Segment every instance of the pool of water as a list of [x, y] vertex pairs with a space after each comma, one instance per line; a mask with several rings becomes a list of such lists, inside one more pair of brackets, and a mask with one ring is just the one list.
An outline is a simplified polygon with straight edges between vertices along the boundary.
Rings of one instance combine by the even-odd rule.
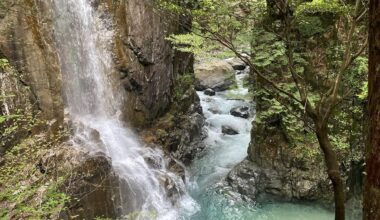
[[235, 203], [230, 201], [223, 196], [215, 192], [210, 192], [210, 191], [202, 195], [200, 194], [196, 199], [201, 207], [201, 210], [190, 218], [193, 220], [262, 220], [333, 220], [334, 216], [333, 213], [321, 207], [312, 204], [308, 205], [285, 203], [277, 203], [261, 205], [257, 205], [244, 203]]

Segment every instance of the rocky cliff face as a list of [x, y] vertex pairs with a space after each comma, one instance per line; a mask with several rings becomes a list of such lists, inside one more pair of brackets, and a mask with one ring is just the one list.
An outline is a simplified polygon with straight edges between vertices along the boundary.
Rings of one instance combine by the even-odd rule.
[[[256, 201], [289, 201], [302, 200], [330, 202], [333, 196], [330, 182], [324, 168], [323, 157], [317, 156], [321, 159], [316, 159], [310, 158], [310, 160], [297, 158], [296, 153], [287, 140], [286, 135], [280, 127], [267, 125], [259, 127], [255, 124], [251, 135], [254, 141], [251, 142], [248, 151], [248, 158], [236, 167], [228, 176], [227, 181], [232, 188], [245, 193], [246, 199], [252, 199]], [[253, 185], [256, 190], [249, 190]], [[313, 148], [319, 146], [309, 146]]]
[[[180, 33], [186, 31], [181, 28], [181, 22], [187, 22], [186, 18], [178, 17], [167, 19], [166, 15], [154, 9], [152, 0], [131, 0], [101, 1], [92, 1], [93, 6], [99, 14], [99, 18], [105, 21], [108, 31], [113, 35], [113, 39], [111, 52], [113, 57], [114, 65], [115, 86], [120, 86], [124, 97], [121, 112], [126, 122], [138, 128], [149, 128], [156, 124], [157, 118], [169, 113], [188, 122], [184, 126], [190, 127], [189, 131], [179, 131], [184, 128], [180, 126], [173, 127], [177, 138], [182, 144], [183, 152], [194, 139], [199, 141], [197, 136], [202, 134], [201, 129], [203, 120], [194, 88], [190, 87], [182, 91], [177, 90], [180, 79], [193, 76], [193, 59], [192, 55], [175, 51], [165, 37], [172, 33]], [[3, 80], [5, 73], [2, 69], [1, 90], [7, 93], [17, 94], [17, 98], [7, 98], [4, 103], [0, 98], [2, 114], [11, 114], [20, 109], [33, 113], [32, 117], [45, 122], [25, 131], [23, 136], [18, 136], [17, 141], [8, 142], [9, 149], [24, 137], [33, 136], [42, 133], [55, 134], [64, 123], [64, 99], [62, 95], [62, 79], [64, 72], [60, 68], [60, 64], [53, 36], [54, 28], [53, 22], [54, 18], [53, 1], [35, 0], [5, 0], [0, 3], [0, 59], [5, 58], [9, 61], [15, 76], [10, 79]], [[72, 164], [71, 169], [77, 175], [68, 179], [70, 187], [63, 186], [63, 190], [69, 195], [80, 200], [70, 205], [69, 209], [62, 213], [62, 218], [69, 219], [73, 216], [88, 217], [94, 218], [100, 216], [114, 217], [121, 214], [117, 212], [117, 199], [110, 188], [121, 187], [111, 168], [108, 159], [101, 156], [75, 156], [68, 147], [64, 149], [63, 156], [56, 164], [72, 160], [81, 160], [81, 162]], [[172, 104], [180, 99], [187, 100], [187, 105]], [[0, 166], [8, 164], [7, 160], [2, 161], [0, 156]], [[105, 201], [105, 204], [95, 204], [94, 200]], [[5, 150], [1, 147], [0, 152]]]
[[[108, 5], [108, 10], [113, 10], [113, 17], [116, 33], [114, 39], [114, 59], [116, 66], [122, 85], [127, 93], [125, 106], [126, 116], [133, 125], [140, 126], [146, 126], [158, 117], [163, 115], [167, 110], [172, 100], [173, 92], [177, 77], [181, 75], [193, 73], [192, 67], [193, 61], [192, 55], [174, 51], [169, 41], [164, 38], [173, 33], [180, 33], [184, 31], [181, 27], [181, 23], [185, 22], [187, 19], [178, 17], [171, 19], [166, 19], [169, 15], [158, 11], [153, 6], [153, 1], [149, 0], [137, 1], [139, 0], [127, 1], [120, 0]], [[106, 7], [106, 3], [102, 3], [98, 8], [102, 6]]]
[[[143, 135], [147, 142], [159, 144], [165, 147], [167, 151], [176, 153], [176, 158], [188, 163], [193, 158], [197, 151], [203, 147], [201, 141], [203, 134], [202, 128], [204, 121], [200, 105], [194, 87], [193, 55], [173, 50], [172, 45], [165, 38], [171, 34], [185, 33], [184, 24], [189, 24], [189, 19], [184, 17], [176, 16], [171, 13], [166, 13], [155, 8], [152, 0], [135, 0], [129, 1], [121, 0], [110, 3], [104, 3], [95, 5], [104, 15], [113, 15], [114, 30], [115, 32], [113, 50], [116, 73], [120, 77], [120, 82], [126, 93], [124, 108], [124, 115], [127, 121], [135, 127], [144, 128]], [[112, 13], [106, 12], [111, 10]]]
[[[29, 91], [24, 90], [24, 95], [25, 100], [33, 105], [34, 110], [42, 112], [41, 117], [46, 120], [51, 121], [54, 128], [63, 122], [63, 104], [61, 96], [61, 76], [57, 54], [56, 54], [52, 37], [52, 28], [50, 22], [53, 17], [51, 10], [51, 3], [44, 1], [25, 0], [11, 1], [6, 1], [1, 2], [0, 9], [0, 56], [9, 60], [11, 65], [15, 67], [16, 80], [8, 82], [14, 86], [27, 87]], [[22, 108], [25, 106], [14, 106], [14, 108]]]
[[[332, 185], [327, 175], [323, 156], [319, 149], [318, 143], [309, 143], [304, 146], [294, 146], [289, 139], [289, 134], [286, 130], [280, 119], [273, 118], [263, 123], [253, 123], [253, 128], [251, 132], [252, 139], [248, 149], [248, 157], [231, 171], [226, 179], [227, 188], [239, 193], [242, 199], [262, 202], [275, 201], [316, 201], [330, 208], [333, 203], [333, 196]], [[364, 170], [361, 162], [353, 162], [354, 155], [346, 150], [340, 150], [339, 154], [343, 176], [346, 186], [348, 205], [353, 210], [360, 210], [360, 200], [362, 181], [361, 174]], [[315, 153], [309, 155], [302, 153], [302, 149], [306, 149], [310, 153], [313, 148]], [[257, 115], [266, 111], [261, 108], [257, 108]], [[354, 212], [349, 214], [355, 216], [360, 214]]]
[[[109, 31], [113, 32], [114, 39], [113, 44], [113, 55], [115, 67], [115, 71], [126, 93], [124, 109], [124, 114], [129, 122], [137, 126], [147, 126], [156, 118], [163, 115], [167, 111], [172, 100], [173, 92], [177, 77], [184, 74], [192, 74], [193, 55], [175, 52], [170, 43], [164, 38], [172, 33], [180, 33], [184, 31], [180, 24], [186, 21], [186, 18], [175, 18], [169, 23], [164, 14], [153, 7], [153, 1], [149, 0], [140, 1], [136, 0], [131, 1], [119, 0], [111, 2], [94, 1], [93, 4], [97, 9], [101, 18], [107, 21]], [[22, 85], [30, 87], [30, 93], [31, 102], [36, 103], [36, 108], [42, 112], [43, 117], [49, 120], [55, 119], [61, 123], [63, 118], [63, 104], [61, 95], [62, 85], [62, 75], [52, 33], [53, 29], [52, 22], [54, 18], [53, 6], [51, 2], [36, 0], [20, 0], [16, 1], [6, 1], [0, 5], [0, 56], [8, 59], [22, 76], [19, 80]]]
[[[317, 142], [311, 136], [315, 134], [306, 131], [297, 133], [292, 132], [285, 122], [285, 113], [280, 114], [276, 114], [270, 111], [271, 106], [264, 102], [264, 97], [268, 98], [260, 92], [259, 84], [255, 84], [256, 118], [252, 125], [251, 136], [251, 141], [248, 148], [248, 155], [246, 159], [238, 165], [229, 173], [223, 186], [228, 190], [237, 192], [236, 197], [243, 200], [264, 202], [273, 201], [314, 201], [319, 202], [329, 207], [333, 204], [333, 197], [332, 184], [327, 175], [325, 163], [322, 153]], [[362, 183], [362, 176], [363, 168], [361, 159], [362, 155], [363, 145], [356, 142], [346, 149], [337, 149], [344, 181], [346, 185], [346, 190], [349, 207], [360, 207], [360, 199]], [[301, 140], [303, 141], [295, 141], [295, 136]], [[270, 117], [260, 117], [264, 115], [270, 115]]]

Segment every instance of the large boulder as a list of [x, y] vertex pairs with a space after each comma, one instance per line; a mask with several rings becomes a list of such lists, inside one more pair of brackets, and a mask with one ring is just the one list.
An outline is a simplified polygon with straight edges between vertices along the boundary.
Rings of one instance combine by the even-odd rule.
[[204, 94], [210, 96], [214, 96], [216, 93], [214, 90], [209, 88], [210, 89], [206, 89], [204, 92]]
[[238, 70], [240, 71], [245, 70], [247, 66], [241, 59], [237, 58], [232, 58], [225, 60], [232, 66], [234, 70]]
[[173, 156], [178, 159], [186, 165], [189, 165], [192, 161], [205, 147], [203, 140], [207, 135], [206, 131], [203, 129], [205, 121], [204, 116], [196, 112], [189, 116], [183, 117], [181, 123], [176, 130], [178, 141], [178, 145], [171, 148], [177, 148], [173, 152]]
[[245, 106], [240, 106], [242, 107], [237, 107], [233, 108], [230, 110], [230, 114], [236, 117], [238, 117], [245, 118], [245, 119], [249, 118], [250, 114], [250, 112], [249, 107]]
[[327, 177], [323, 169], [311, 171], [303, 171], [298, 169], [280, 168], [273, 169], [273, 167], [262, 167], [256, 163], [246, 159], [232, 170], [228, 175], [224, 183], [228, 190], [240, 192], [245, 200], [258, 202], [279, 201], [287, 202], [292, 201], [316, 201], [323, 202], [326, 204], [331, 204], [331, 186]]
[[[319, 150], [318, 144], [311, 142], [303, 146], [291, 144], [288, 139], [288, 134], [279, 120], [268, 119], [265, 123], [252, 122], [253, 126], [251, 133], [252, 140], [249, 146], [247, 158], [231, 170], [222, 186], [225, 191], [237, 192], [242, 199], [246, 201], [265, 202], [282, 201], [287, 202], [291, 202], [295, 201], [300, 202], [309, 201], [321, 203], [327, 207], [331, 207], [333, 203], [333, 193], [331, 181], [328, 178], [322, 153]], [[346, 185], [346, 195], [350, 202], [349, 207], [357, 207], [358, 200], [360, 204], [361, 187], [362, 185], [361, 174], [363, 171], [362, 163], [354, 163], [348, 164], [344, 161], [341, 166], [344, 171], [342, 176]], [[348, 156], [347, 160], [350, 161], [352, 157]], [[357, 215], [354, 212], [349, 214]], [[356, 217], [354, 219], [360, 219]]]
[[[115, 196], [122, 187], [127, 199], [130, 195], [131, 191], [126, 183], [120, 179], [114, 171], [111, 164], [110, 158], [100, 153], [91, 156], [80, 153], [79, 154], [69, 158], [68, 162], [74, 158], [81, 162], [77, 164], [72, 164], [70, 161], [69, 164], [64, 164], [72, 171], [70, 176], [64, 183], [63, 187], [66, 192], [72, 199], [68, 205], [69, 207], [60, 213], [60, 219], [92, 219], [101, 216], [113, 218], [126, 213], [122, 213], [117, 209], [123, 206], [127, 207], [128, 202], [125, 198], [123, 202]], [[67, 156], [53, 153], [51, 156], [56, 157], [65, 157]]]
[[[253, 169], [255, 174], [255, 185], [256, 191], [255, 200], [260, 201], [317, 201], [330, 206], [332, 200], [332, 186], [326, 173], [322, 156], [318, 150], [318, 144], [309, 142], [305, 147], [311, 152], [315, 152], [314, 156], [308, 156], [299, 153], [301, 146], [291, 147], [286, 130], [283, 129], [281, 119], [276, 118], [272, 118], [262, 123], [253, 123], [253, 128], [251, 131], [252, 141], [249, 146], [248, 153], [248, 159], [234, 169], [234, 174], [243, 178], [245, 170]], [[230, 181], [231, 186], [239, 183]]]
[[195, 67], [195, 75], [198, 83], [197, 87], [200, 90], [207, 88], [211, 88], [216, 91], [222, 91], [226, 90], [235, 83], [234, 74], [234, 69], [227, 61], [221, 60], [219, 61], [214, 61], [201, 64]]
[[224, 134], [231, 135], [235, 135], [239, 134], [239, 132], [235, 130], [235, 129], [229, 126], [223, 125], [222, 128], [222, 133]]
[[[207, 131], [204, 129], [205, 119], [202, 112], [203, 112], [198, 95], [195, 94], [193, 104], [182, 106], [188, 110], [184, 113], [171, 114], [175, 109], [169, 110], [169, 112], [161, 118], [150, 128], [141, 133], [144, 140], [148, 143], [154, 143], [164, 147], [174, 158], [186, 165], [189, 165], [198, 154], [206, 147], [203, 141], [207, 135]], [[178, 103], [182, 105], [184, 103]]]

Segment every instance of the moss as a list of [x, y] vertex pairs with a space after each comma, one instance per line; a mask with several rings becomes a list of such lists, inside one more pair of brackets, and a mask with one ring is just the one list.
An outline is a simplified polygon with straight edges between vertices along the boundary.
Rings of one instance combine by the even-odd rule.
[[238, 89], [238, 86], [236, 82], [235, 82], [227, 88], [230, 90]]
[[193, 74], [187, 73], [188, 74], [179, 75], [177, 78], [174, 88], [172, 92], [172, 99], [171, 112], [176, 113], [182, 113], [186, 112], [192, 103], [194, 103], [195, 96], [194, 83], [195, 79]]
[[157, 123], [157, 128], [166, 130], [171, 127], [174, 127], [175, 125], [174, 118], [175, 118], [173, 114], [167, 113], [167, 114], [159, 119]]

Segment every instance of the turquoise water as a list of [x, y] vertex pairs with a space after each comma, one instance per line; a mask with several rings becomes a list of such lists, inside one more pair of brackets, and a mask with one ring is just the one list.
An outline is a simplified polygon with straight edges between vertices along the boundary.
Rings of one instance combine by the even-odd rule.
[[[196, 220], [333, 220], [334, 216], [333, 212], [320, 207], [315, 204], [295, 204], [287, 203], [255, 204], [251, 202], [238, 201], [226, 196], [218, 190], [218, 186], [235, 165], [242, 161], [247, 155], [247, 150], [250, 139], [251, 122], [254, 120], [254, 111], [249, 119], [238, 118], [230, 115], [230, 109], [239, 106], [248, 106], [253, 108], [253, 103], [243, 98], [239, 100], [229, 98], [229, 94], [233, 93], [236, 96], [246, 97], [248, 90], [241, 85], [245, 74], [235, 75], [239, 86], [232, 90], [224, 92], [218, 92], [216, 95], [211, 97], [203, 94], [203, 92], [198, 92], [206, 120], [206, 128], [208, 132], [208, 136], [205, 142], [206, 148], [202, 155], [195, 160], [189, 170], [190, 182], [188, 185], [188, 190], [191, 196], [195, 199], [199, 206], [199, 211], [189, 216], [184, 217], [183, 219]], [[221, 130], [221, 125], [228, 125], [240, 133], [237, 135], [224, 135]], [[223, 192], [227, 194], [236, 194], [236, 192]]]
[[261, 205], [253, 205], [245, 203], [238, 203], [234, 204], [226, 199], [223, 195], [219, 195], [215, 193], [207, 193], [195, 199], [201, 205], [201, 211], [191, 217], [192, 220], [334, 220], [334, 214], [327, 210], [316, 205], [308, 205], [285, 203], [277, 203]]

